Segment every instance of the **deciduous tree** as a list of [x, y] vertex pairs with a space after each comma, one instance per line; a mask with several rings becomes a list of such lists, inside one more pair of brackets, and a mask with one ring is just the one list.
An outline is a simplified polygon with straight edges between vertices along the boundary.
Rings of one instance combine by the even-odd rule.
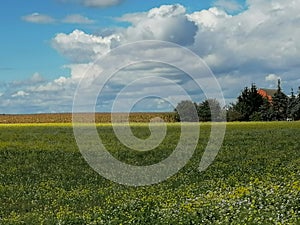
[[178, 121], [187, 122], [198, 122], [199, 120], [197, 112], [197, 104], [193, 102], [188, 100], [184, 100], [179, 103], [175, 109], [176, 115], [177, 113], [176, 117]]

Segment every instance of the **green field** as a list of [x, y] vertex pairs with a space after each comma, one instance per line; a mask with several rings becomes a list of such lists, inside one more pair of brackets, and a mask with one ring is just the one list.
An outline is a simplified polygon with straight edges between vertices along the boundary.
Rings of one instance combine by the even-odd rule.
[[[46, 124], [0, 125], [0, 224], [254, 224], [300, 224], [300, 122], [270, 122], [268, 123], [229, 123], [222, 148], [213, 164], [205, 171], [200, 173], [197, 169], [210, 133], [210, 123], [202, 124], [199, 142], [193, 158], [180, 172], [160, 184], [142, 187], [130, 187], [114, 183], [98, 175], [84, 160], [76, 145], [71, 124]], [[177, 144], [180, 133], [180, 125], [169, 124], [166, 138], [158, 148], [149, 152], [136, 152], [126, 148], [116, 138], [110, 125], [98, 125], [99, 136], [113, 156], [124, 162], [135, 165], [149, 165], [160, 161], [169, 155]], [[149, 129], [144, 123], [132, 127], [133, 133], [140, 138], [146, 138], [149, 134]]]

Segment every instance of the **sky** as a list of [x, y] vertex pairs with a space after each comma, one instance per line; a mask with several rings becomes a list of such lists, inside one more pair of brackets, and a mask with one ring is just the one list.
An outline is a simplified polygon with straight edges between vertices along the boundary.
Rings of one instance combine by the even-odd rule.
[[[116, 108], [121, 111], [128, 107], [132, 101], [131, 111], [172, 111], [175, 104], [189, 97], [194, 101], [199, 102], [205, 100], [205, 90], [183, 70], [162, 62], [141, 62], [134, 64], [130, 63], [116, 73], [108, 80], [104, 80], [103, 73], [114, 66], [118, 62], [127, 62], [128, 55], [122, 54], [104, 65], [104, 59], [110, 52], [132, 43], [154, 40], [172, 43], [189, 50], [199, 57], [211, 71], [221, 88], [226, 104], [234, 102], [243, 88], [254, 83], [260, 88], [276, 88], [277, 80], [281, 78], [282, 88], [289, 95], [292, 87], [296, 92], [300, 83], [300, 0], [238, 0], [215, 0], [211, 1], [189, 0], [163, 0], [159, 1], [115, 0], [33, 0], [27, 1], [9, 0], [0, 9], [0, 23], [2, 30], [0, 37], [0, 113], [7, 114], [68, 112], [73, 110], [74, 95], [94, 98], [85, 91], [78, 92], [77, 88], [80, 82], [90, 81], [90, 86], [86, 89], [99, 91], [95, 101], [95, 110], [104, 112], [111, 111], [117, 95], [123, 104]], [[165, 55], [184, 66], [194, 67], [186, 57], [179, 58], [181, 53], [170, 50], [166, 46], [143, 48], [133, 44], [129, 55], [150, 55], [157, 60]], [[178, 85], [185, 90], [186, 94], [178, 90]], [[135, 88], [130, 87], [135, 83]], [[103, 86], [103, 91], [98, 89]]]

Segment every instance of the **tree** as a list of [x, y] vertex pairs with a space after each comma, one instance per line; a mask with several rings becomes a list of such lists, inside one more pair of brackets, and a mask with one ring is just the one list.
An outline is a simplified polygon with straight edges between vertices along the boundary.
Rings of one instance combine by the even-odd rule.
[[177, 121], [188, 122], [198, 122], [199, 120], [197, 112], [197, 104], [192, 102], [193, 101], [186, 100], [179, 102], [175, 109]]
[[287, 113], [287, 117], [292, 118], [293, 118], [292, 112], [296, 105], [297, 104], [296, 97], [294, 94], [293, 87], [291, 90], [291, 95], [288, 99]]
[[288, 96], [284, 94], [281, 90], [281, 83], [279, 79], [278, 82], [278, 86], [277, 91], [274, 95], [272, 99], [271, 109], [272, 111], [272, 119], [275, 120], [286, 120], [287, 116], [288, 108]]
[[239, 120], [244, 121], [248, 121], [251, 119], [251, 115], [259, 111], [260, 107], [263, 105], [264, 101], [263, 97], [258, 93], [257, 89], [255, 84], [251, 84], [251, 88], [245, 87], [241, 94], [239, 95], [237, 99], [237, 103], [233, 105], [233, 110], [237, 112], [240, 116]]
[[220, 120], [222, 111], [220, 104], [216, 99], [208, 99], [199, 104], [197, 109], [200, 122], [201, 121], [212, 121], [212, 119], [216, 121]]
[[240, 121], [242, 120], [242, 116], [240, 112], [238, 112], [235, 108], [235, 104], [231, 103], [231, 105], [227, 107], [227, 121], [231, 122], [232, 121]]
[[273, 115], [271, 106], [272, 106], [268, 99], [266, 98], [265, 97], [263, 103], [260, 107], [258, 112], [260, 117], [260, 120], [263, 121], [271, 121], [272, 119], [272, 115]]
[[295, 95], [294, 97], [292, 101], [293, 101], [289, 107], [290, 107], [289, 112], [290, 113], [289, 116], [290, 116], [295, 120], [299, 120], [300, 118], [300, 87], [298, 87], [298, 93], [297, 98]]

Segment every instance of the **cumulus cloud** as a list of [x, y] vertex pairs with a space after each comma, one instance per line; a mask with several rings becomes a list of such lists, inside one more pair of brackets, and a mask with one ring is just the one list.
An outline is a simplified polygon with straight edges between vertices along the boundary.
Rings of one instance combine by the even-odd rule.
[[65, 17], [62, 21], [63, 23], [80, 24], [91, 24], [95, 23], [95, 21], [83, 16], [79, 14], [71, 14], [73, 15], [69, 15]]
[[119, 41], [119, 35], [112, 35], [105, 37], [98, 36], [90, 34], [87, 34], [82, 31], [78, 30], [74, 30], [71, 34], [58, 33], [52, 41], [52, 46], [59, 52], [74, 62], [81, 63], [90, 62], [94, 60], [98, 57], [108, 52], [114, 44], [114, 43]]
[[193, 21], [199, 26], [202, 28], [207, 29], [212, 31], [221, 23], [226, 19], [231, 17], [233, 17], [229, 15], [224, 11], [215, 7], [214, 7], [207, 10], [203, 10], [198, 12], [195, 12], [187, 16], [192, 21]]
[[130, 41], [145, 40], [153, 39], [173, 42], [182, 45], [189, 45], [193, 44], [196, 33], [198, 29], [194, 22], [189, 20], [186, 15], [186, 9], [182, 6], [178, 4], [174, 5], [163, 5], [157, 8], [153, 8], [147, 13], [143, 13], [139, 14], [137, 13], [131, 15], [129, 14], [125, 15], [121, 20], [126, 21], [133, 24], [129, 27], [128, 27], [124, 34], [126, 40]]
[[47, 24], [54, 23], [56, 20], [52, 17], [48, 15], [36, 13], [32, 13], [32, 14], [21, 17], [23, 18], [21, 19], [27, 22], [41, 24]]
[[[170, 41], [187, 46], [197, 54], [202, 57], [212, 70], [220, 82], [227, 98], [231, 99], [239, 93], [242, 88], [254, 82], [259, 86], [268, 86], [270, 81], [265, 79], [265, 75], [279, 71], [283, 80], [291, 79], [290, 83], [284, 81], [284, 85], [292, 85], [298, 79], [294, 74], [300, 70], [298, 60], [300, 56], [300, 43], [296, 40], [300, 39], [299, 21], [298, 17], [299, 5], [294, 1], [287, 3], [282, 0], [272, 0], [269, 5], [262, 1], [248, 0], [247, 9], [235, 15], [230, 14], [230, 11], [241, 10], [240, 6], [232, 2], [217, 1], [212, 8], [195, 12], [188, 14], [182, 5], [163, 5], [145, 12], [128, 14], [116, 19], [131, 23], [128, 27], [110, 32], [109, 35], [98, 36], [85, 33], [77, 30], [69, 34], [58, 34], [53, 41], [57, 50], [67, 57], [73, 59], [74, 64], [70, 66], [73, 78], [82, 76], [86, 67], [96, 58], [104, 54], [116, 46], [134, 41], [154, 39]], [[133, 74], [141, 74], [152, 68], [145, 67], [140, 70], [136, 70]], [[167, 54], [160, 51], [153, 51], [148, 54]], [[182, 64], [188, 64], [185, 60], [181, 58]], [[127, 78], [122, 78], [124, 83], [128, 82]], [[125, 60], [122, 55], [119, 60]], [[131, 71], [126, 71], [128, 77]], [[116, 79], [115, 83], [122, 81]]]
[[125, 29], [121, 29], [114, 33], [106, 36], [100, 36], [92, 34], [88, 34], [80, 30], [75, 30], [68, 34], [60, 33], [55, 36], [52, 41], [52, 46], [60, 53], [68, 58], [73, 62], [80, 63], [88, 63], [94, 60], [100, 56], [106, 53], [116, 46], [130, 42], [144, 40], [154, 40], [152, 39], [174, 42], [183, 45], [192, 45], [198, 28], [194, 22], [190, 21], [185, 13], [185, 8], [180, 5], [164, 5], [160, 7], [152, 9], [147, 13], [142, 13], [128, 14], [118, 20], [126, 21], [131, 23], [132, 25]]
[[281, 0], [273, 0], [267, 3], [263, 1], [248, 1], [248, 9], [236, 15], [231, 15], [217, 8], [213, 8], [192, 13], [189, 18], [198, 24], [199, 28], [193, 50], [205, 59], [216, 75], [230, 73], [237, 71], [238, 76], [250, 76], [253, 82], [260, 82], [264, 86], [264, 75], [277, 70], [282, 75], [283, 80], [292, 74], [292, 71], [299, 70], [299, 63], [294, 60], [300, 57], [300, 43], [297, 41], [300, 37], [298, 11], [300, 6], [294, 1], [287, 3]]

